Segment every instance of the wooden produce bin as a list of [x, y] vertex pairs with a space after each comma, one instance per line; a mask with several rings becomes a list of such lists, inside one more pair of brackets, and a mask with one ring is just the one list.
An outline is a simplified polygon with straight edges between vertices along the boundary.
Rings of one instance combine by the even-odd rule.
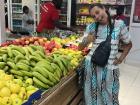
[[74, 71], [73, 73], [72, 73], [68, 76], [62, 79], [57, 85], [52, 88], [47, 92], [46, 92], [42, 95], [42, 99], [41, 97], [37, 102], [36, 101], [34, 105], [77, 105], [81, 100], [83, 95], [81, 90], [79, 89], [78, 82], [78, 77]]

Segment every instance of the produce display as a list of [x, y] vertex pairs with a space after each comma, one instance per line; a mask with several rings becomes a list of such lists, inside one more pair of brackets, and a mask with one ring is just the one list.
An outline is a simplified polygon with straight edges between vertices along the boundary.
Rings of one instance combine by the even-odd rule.
[[20, 79], [13, 79], [15, 78], [11, 75], [7, 75], [3, 70], [0, 70], [0, 105], [20, 105], [28, 99], [30, 95], [38, 90], [39, 89], [33, 86], [33, 82], [31, 78], [29, 78], [24, 82]]
[[[80, 62], [83, 58], [83, 52], [79, 51], [78, 50], [78, 43], [73, 44], [75, 43], [69, 45], [64, 48], [64, 45], [71, 41], [73, 42], [78, 38], [74, 36], [70, 36], [72, 37], [62, 39], [55, 37], [50, 40], [46, 38], [36, 37], [25, 37], [8, 42], [3, 43], [0, 48], [0, 98], [0, 102], [4, 102], [0, 105], [22, 105], [20, 104], [26, 101], [27, 101], [31, 94], [40, 89], [46, 90], [49, 89], [58, 83], [59, 83], [62, 78], [68, 75], [78, 66]], [[8, 101], [3, 101], [3, 100], [7, 100]], [[3, 82], [6, 81], [5, 83]], [[14, 88], [9, 88], [12, 87]], [[10, 98], [13, 97], [15, 98]]]

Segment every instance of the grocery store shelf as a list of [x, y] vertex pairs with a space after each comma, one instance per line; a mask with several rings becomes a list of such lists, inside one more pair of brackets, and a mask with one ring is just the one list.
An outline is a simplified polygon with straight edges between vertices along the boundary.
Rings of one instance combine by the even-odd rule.
[[22, 7], [22, 3], [12, 3], [12, 5], [21, 5]]
[[23, 12], [22, 11], [18, 12], [17, 11], [13, 11], [13, 13], [18, 14], [22, 14]]
[[79, 13], [75, 15], [82, 16], [90, 16], [90, 14], [87, 14]]
[[22, 27], [22, 25], [13, 25], [13, 27]]
[[[133, 4], [108, 4], [110, 3], [105, 4], [101, 3], [102, 5], [111, 6], [121, 6], [119, 5], [126, 6], [131, 6]], [[98, 3], [77, 3], [77, 5], [89, 5], [93, 4], [93, 5]]]
[[13, 20], [22, 20], [22, 18], [13, 18]]

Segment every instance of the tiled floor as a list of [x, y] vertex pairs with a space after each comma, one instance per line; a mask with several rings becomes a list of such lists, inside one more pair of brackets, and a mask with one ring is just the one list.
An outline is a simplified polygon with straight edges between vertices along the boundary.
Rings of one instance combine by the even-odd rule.
[[136, 67], [125, 64], [121, 64], [120, 67], [120, 93], [119, 95], [120, 105], [140, 105], [140, 67]]

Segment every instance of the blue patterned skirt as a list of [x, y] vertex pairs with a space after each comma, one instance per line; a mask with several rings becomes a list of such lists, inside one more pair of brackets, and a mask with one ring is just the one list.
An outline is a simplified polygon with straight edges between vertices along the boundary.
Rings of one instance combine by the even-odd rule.
[[91, 56], [90, 54], [86, 57], [85, 61], [85, 65], [84, 80], [84, 93], [85, 105], [119, 105], [118, 97], [119, 89], [119, 69], [109, 70], [108, 71], [107, 67], [103, 68], [96, 66], [93, 67], [93, 64], [91, 62]]

